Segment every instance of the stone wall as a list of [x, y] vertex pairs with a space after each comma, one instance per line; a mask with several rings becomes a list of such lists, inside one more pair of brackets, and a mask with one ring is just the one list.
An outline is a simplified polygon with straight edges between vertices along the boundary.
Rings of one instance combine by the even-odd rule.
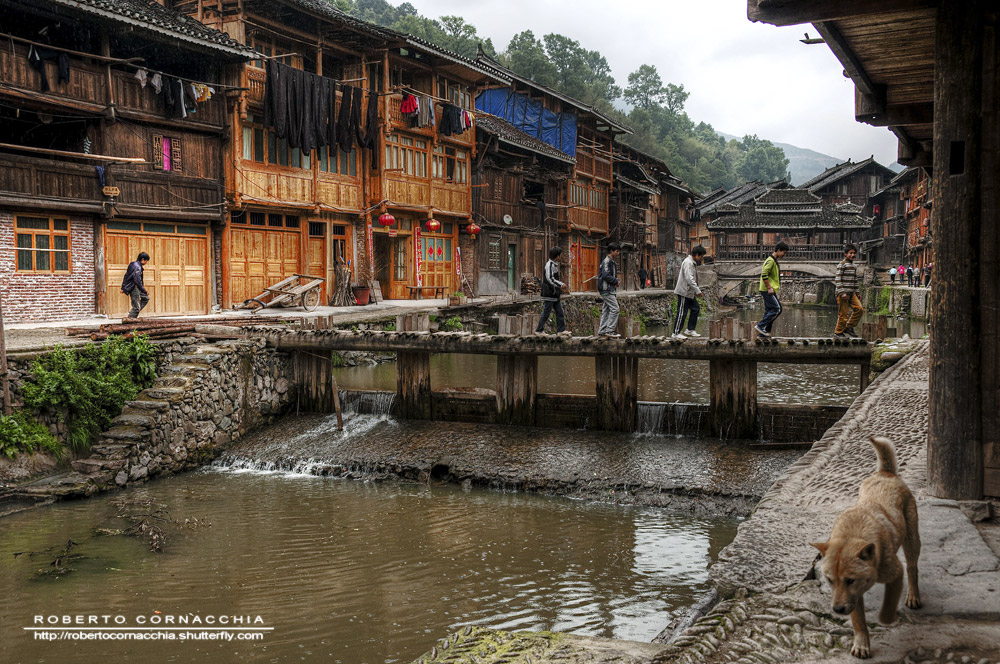
[[164, 348], [161, 373], [154, 386], [143, 391], [135, 401], [131, 401], [93, 448], [91, 457], [73, 462], [73, 467], [85, 477], [77, 491], [88, 494], [199, 466], [212, 459], [229, 444], [285, 412], [295, 397], [290, 358], [285, 354], [269, 349], [260, 340], [246, 341], [241, 340], [206, 344], [177, 342]]

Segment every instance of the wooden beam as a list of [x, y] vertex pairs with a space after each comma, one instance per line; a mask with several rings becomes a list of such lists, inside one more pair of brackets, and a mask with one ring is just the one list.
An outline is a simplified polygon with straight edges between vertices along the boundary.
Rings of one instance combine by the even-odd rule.
[[869, 98], [869, 103], [873, 109], [884, 110], [886, 97], [885, 86], [874, 83], [835, 24], [831, 22], [816, 22], [814, 26], [826, 42], [828, 46], [844, 67], [845, 72], [855, 83], [857, 91]]
[[856, 88], [855, 95], [855, 116], [857, 121], [874, 126], [889, 126], [928, 125], [933, 123], [933, 101], [905, 104], [879, 104], [875, 98], [861, 93], [860, 89]]
[[710, 409], [713, 433], [719, 438], [730, 439], [756, 439], [758, 407], [757, 396], [757, 363], [752, 361], [712, 360], [710, 364]]
[[929, 168], [933, 166], [932, 156], [932, 152], [925, 149], [921, 143], [912, 139], [903, 127], [893, 126], [888, 127], [892, 133], [897, 136], [898, 141], [897, 161], [903, 165], [913, 167], [922, 167]]
[[931, 226], [934, 237], [934, 263], [943, 266], [935, 270], [930, 307], [930, 323], [933, 333], [930, 356], [929, 415], [927, 458], [928, 491], [934, 496], [959, 500], [979, 500], [983, 493], [982, 365], [980, 352], [982, 325], [980, 306], [996, 306], [982, 301], [979, 258], [982, 233], [981, 184], [983, 69], [983, 28], [986, 3], [981, 0], [943, 3], [938, 7], [935, 40], [934, 97], [935, 106], [934, 139], [935, 148], [932, 187], [934, 205]]
[[881, 14], [900, 11], [930, 9], [936, 6], [936, 0], [880, 0], [876, 2], [869, 0], [827, 0], [820, 2], [813, 0], [748, 0], [747, 16], [750, 21], [767, 23], [778, 26], [785, 26], [856, 17], [873, 14]]

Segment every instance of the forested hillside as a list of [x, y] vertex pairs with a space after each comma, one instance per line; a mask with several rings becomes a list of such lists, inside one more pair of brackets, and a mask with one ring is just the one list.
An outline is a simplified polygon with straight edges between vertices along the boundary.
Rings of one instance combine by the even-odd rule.
[[[622, 141], [667, 163], [671, 170], [696, 190], [706, 192], [719, 187], [729, 188], [749, 180], [772, 181], [788, 177], [788, 162], [782, 149], [754, 135], [738, 140], [725, 140], [708, 123], [693, 121], [683, 109], [690, 93], [683, 86], [663, 82], [654, 65], [643, 65], [629, 76], [623, 87], [615, 81], [606, 58], [597, 50], [590, 50], [568, 36], [552, 33], [537, 37], [530, 29], [517, 34], [500, 50], [488, 39], [480, 39], [476, 28], [459, 16], [444, 16], [434, 19], [422, 16], [409, 1], [395, 7], [384, 0], [328, 0], [340, 9], [354, 16], [419, 37], [467, 57], [474, 58], [480, 45], [485, 53], [521, 75], [573, 97], [623, 122], [634, 130], [634, 135], [622, 137]], [[627, 114], [616, 107], [630, 107]]]

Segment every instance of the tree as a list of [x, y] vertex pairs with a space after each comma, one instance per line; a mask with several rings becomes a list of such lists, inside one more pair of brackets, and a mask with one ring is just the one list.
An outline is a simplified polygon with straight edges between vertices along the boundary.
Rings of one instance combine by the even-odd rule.
[[666, 102], [666, 90], [663, 85], [662, 80], [655, 66], [643, 64], [636, 71], [629, 74], [628, 83], [624, 92], [624, 100], [636, 107], [647, 109], [662, 105]]
[[678, 86], [673, 84], [667, 84], [665, 91], [666, 96], [665, 105], [667, 110], [674, 115], [679, 115], [683, 113], [684, 105], [690, 93], [685, 91], [683, 85]]
[[733, 141], [742, 154], [741, 158], [737, 161], [735, 171], [743, 181], [760, 180], [766, 182], [789, 178], [787, 167], [789, 162], [782, 149], [775, 146], [769, 141], [761, 139], [754, 135], [746, 135], [740, 142]]
[[557, 84], [557, 72], [555, 67], [549, 59], [541, 41], [536, 38], [530, 29], [513, 36], [509, 43], [503, 58], [508, 67], [519, 74], [543, 86], [552, 87]]

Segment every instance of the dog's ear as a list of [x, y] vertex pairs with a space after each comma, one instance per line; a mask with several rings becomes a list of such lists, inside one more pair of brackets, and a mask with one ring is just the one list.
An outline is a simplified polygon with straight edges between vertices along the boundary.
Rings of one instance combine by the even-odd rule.
[[810, 545], [814, 547], [820, 552], [821, 556], [825, 556], [830, 542], [814, 542]]
[[865, 561], [869, 561], [873, 560], [875, 553], [875, 543], [870, 543], [862, 548], [858, 555], [858, 558]]

